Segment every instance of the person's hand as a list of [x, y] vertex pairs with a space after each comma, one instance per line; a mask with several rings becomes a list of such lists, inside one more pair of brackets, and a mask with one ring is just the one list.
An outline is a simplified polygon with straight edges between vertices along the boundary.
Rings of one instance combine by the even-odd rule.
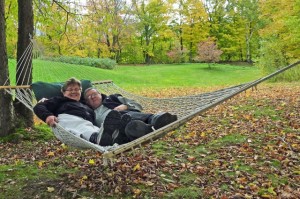
[[58, 121], [57, 117], [56, 117], [52, 115], [53, 116], [49, 116], [46, 118], [46, 122], [49, 126], [54, 127], [56, 126], [56, 124]]
[[44, 102], [45, 101], [49, 99], [47, 98], [43, 98], [39, 100], [38, 103]]
[[120, 105], [114, 108], [114, 110], [120, 111], [124, 111], [128, 109], [128, 106], [123, 104], [121, 105]]

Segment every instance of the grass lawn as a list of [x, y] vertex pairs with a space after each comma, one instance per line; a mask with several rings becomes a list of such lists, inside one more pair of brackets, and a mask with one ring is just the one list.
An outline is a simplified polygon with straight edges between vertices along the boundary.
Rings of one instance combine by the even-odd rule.
[[[38, 60], [34, 60], [33, 65], [33, 81], [59, 82], [67, 79], [71, 77], [75, 77], [79, 79], [89, 79], [94, 81], [105, 80], [113, 80], [118, 85], [126, 89], [132, 90], [145, 88], [159, 89], [173, 87], [215, 87], [235, 85], [251, 81], [261, 77], [260, 70], [255, 67], [240, 66], [236, 66], [225, 64], [215, 64], [209, 69], [207, 64], [190, 64], [166, 65], [132, 66], [119, 66], [113, 70], [106, 70], [92, 67], [68, 64], [63, 63]], [[14, 61], [10, 61], [10, 75], [13, 80], [14, 77]]]

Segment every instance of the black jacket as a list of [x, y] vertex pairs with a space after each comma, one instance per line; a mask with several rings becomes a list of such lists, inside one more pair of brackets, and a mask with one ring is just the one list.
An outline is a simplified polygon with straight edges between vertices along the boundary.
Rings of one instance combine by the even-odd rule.
[[95, 114], [93, 110], [88, 106], [82, 103], [66, 97], [54, 97], [40, 103], [37, 103], [35, 107], [33, 108], [34, 112], [41, 120], [46, 121], [46, 118], [51, 115], [58, 116], [58, 114], [62, 114], [63, 113], [77, 116], [89, 121], [93, 123], [94, 125], [95, 115]]
[[111, 109], [113, 109], [118, 106], [123, 104], [128, 106], [128, 111], [134, 111], [139, 112], [143, 109], [141, 105], [133, 100], [124, 97], [120, 94], [113, 94], [108, 96], [104, 94], [100, 94], [102, 95], [102, 104], [108, 108]]

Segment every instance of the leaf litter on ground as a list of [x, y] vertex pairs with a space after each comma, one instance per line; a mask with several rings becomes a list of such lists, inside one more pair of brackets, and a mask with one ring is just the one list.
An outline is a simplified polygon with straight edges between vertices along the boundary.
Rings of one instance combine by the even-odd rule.
[[[167, 197], [184, 198], [300, 198], [300, 162], [299, 158], [300, 148], [300, 86], [282, 84], [276, 85], [266, 84], [253, 91], [247, 91], [211, 109], [204, 114], [198, 116], [181, 127], [162, 138], [133, 151], [117, 156], [112, 166], [104, 166], [101, 154], [92, 150], [80, 150], [67, 147], [54, 138], [50, 140], [42, 142], [38, 140], [29, 141], [22, 141], [18, 143], [0, 143], [0, 161], [1, 171], [6, 176], [1, 181], [0, 191], [8, 196], [9, 187], [20, 186], [23, 194], [41, 199], [45, 192], [53, 198], [75, 198], [86, 197], [97, 198], [116, 197], [123, 198], [127, 197], [140, 198], [150, 197], [155, 198]], [[182, 94], [182, 89], [169, 89], [163, 92], [145, 92], [151, 97], [176, 96]], [[18, 184], [18, 178], [12, 174], [25, 168], [31, 167], [39, 178], [33, 178], [26, 175], [22, 177], [22, 184]], [[184, 93], [194, 94], [198, 90], [194, 88], [189, 91], [185, 88]], [[50, 176], [49, 172], [56, 173]]]

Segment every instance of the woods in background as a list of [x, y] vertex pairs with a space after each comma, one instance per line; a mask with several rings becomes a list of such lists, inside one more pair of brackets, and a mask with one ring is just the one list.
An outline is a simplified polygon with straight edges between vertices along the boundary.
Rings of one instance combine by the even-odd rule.
[[[144, 63], [148, 64], [157, 63], [177, 63], [201, 61], [198, 48], [201, 43], [214, 41], [218, 49], [222, 52], [220, 61], [237, 61], [258, 62], [264, 65], [284, 65], [289, 62], [293, 61], [299, 57], [300, 19], [300, 3], [296, 0], [177, 0], [134, 0], [130, 1], [120, 0], [88, 0], [84, 1], [78, 0], [69, 1], [55, 0], [37, 0], [33, 3], [35, 32], [34, 36], [46, 56], [70, 56], [108, 58], [114, 59], [117, 63], [136, 64]], [[8, 56], [12, 58], [16, 55], [17, 29], [17, 4], [11, 0], [6, 0], [7, 41]]]

